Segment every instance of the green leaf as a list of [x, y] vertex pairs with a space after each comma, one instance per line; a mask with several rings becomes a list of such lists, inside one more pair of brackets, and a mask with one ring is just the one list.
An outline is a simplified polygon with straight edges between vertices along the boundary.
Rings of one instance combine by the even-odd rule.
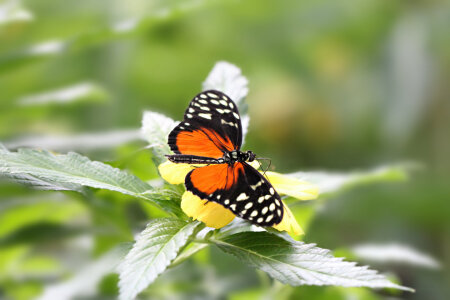
[[413, 166], [411, 165], [404, 164], [400, 165], [384, 166], [375, 168], [371, 170], [364, 171], [344, 172], [329, 172], [321, 171], [301, 172], [297, 172], [286, 175], [290, 176], [318, 185], [320, 195], [335, 193], [352, 186], [383, 181], [399, 181], [406, 180], [408, 176], [408, 172]]
[[340, 258], [333, 257], [328, 250], [317, 247], [313, 244], [307, 244], [266, 232], [244, 232], [224, 237], [219, 240], [215, 239], [211, 240], [222, 250], [235, 256], [242, 261], [267, 273], [275, 279], [292, 286], [305, 285], [334, 285], [350, 287], [393, 288], [409, 291], [413, 289], [394, 284], [376, 272], [365, 267], [357, 266], [352, 262], [347, 262]]
[[[83, 192], [83, 188], [81, 185], [64, 182], [58, 182], [51, 180], [47, 178], [43, 179], [28, 174], [18, 173], [11, 173], [5, 172], [1, 169], [0, 170], [0, 177], [8, 178], [13, 181], [24, 185], [31, 186], [38, 189], [43, 190], [68, 191], [72, 191]], [[0, 159], [0, 168], [1, 168], [1, 158]]]
[[19, 149], [18, 152], [10, 152], [4, 148], [0, 148], [0, 172], [6, 176], [14, 179], [22, 183], [26, 183], [47, 189], [60, 189], [80, 191], [81, 186], [110, 190], [148, 200], [154, 204], [167, 210], [174, 213], [179, 213], [180, 209], [176, 202], [163, 200], [164, 198], [148, 184], [131, 174], [103, 163], [95, 161], [91, 161], [87, 158], [76, 153], [69, 153], [64, 155], [53, 154], [47, 151], [41, 151], [29, 149]]
[[186, 243], [188, 239], [193, 233], [199, 222], [193, 222], [188, 223], [177, 219], [169, 218], [162, 218], [154, 220], [148, 224], [146, 229], [137, 237], [136, 242], [120, 267], [120, 279], [119, 283], [120, 293], [120, 299], [133, 299], [162, 273], [176, 257], [178, 252]]

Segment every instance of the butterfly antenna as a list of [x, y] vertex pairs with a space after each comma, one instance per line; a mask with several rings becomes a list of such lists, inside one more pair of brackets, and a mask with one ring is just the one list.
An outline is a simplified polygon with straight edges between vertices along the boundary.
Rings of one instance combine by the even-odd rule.
[[269, 158], [260, 157], [260, 158], [255, 159], [259, 162], [260, 160], [269, 161], [269, 163], [267, 167], [263, 170], [263, 176], [266, 176], [266, 173], [269, 169], [271, 165], [271, 159]]

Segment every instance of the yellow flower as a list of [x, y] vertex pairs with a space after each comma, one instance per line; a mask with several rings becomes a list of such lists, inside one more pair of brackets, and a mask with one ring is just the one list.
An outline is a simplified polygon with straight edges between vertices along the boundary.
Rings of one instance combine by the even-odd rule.
[[[201, 221], [210, 227], [217, 228], [222, 228], [231, 222], [236, 217], [230, 210], [217, 203], [201, 199], [187, 190], [182, 196], [181, 207], [184, 213], [195, 220]], [[285, 194], [301, 200], [309, 200], [318, 197], [318, 190], [315, 185], [287, 176], [274, 172], [266, 172], [266, 176], [279, 194]], [[188, 172], [202, 165], [177, 164], [167, 161], [158, 167], [160, 173], [163, 179], [172, 184], [179, 184], [183, 183]], [[283, 203], [284, 209], [284, 216], [282, 221], [278, 224], [272, 226], [279, 231], [286, 231], [297, 236], [304, 233], [287, 205]], [[256, 168], [259, 168], [259, 163], [253, 161], [252, 165]]]

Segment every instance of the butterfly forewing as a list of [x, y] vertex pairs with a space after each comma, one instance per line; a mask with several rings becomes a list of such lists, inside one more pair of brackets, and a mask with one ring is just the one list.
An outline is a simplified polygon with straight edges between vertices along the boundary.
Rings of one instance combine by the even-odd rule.
[[230, 166], [226, 164], [212, 165], [195, 169], [189, 173], [186, 177], [185, 183], [187, 190], [201, 198], [218, 203], [229, 209], [238, 216], [260, 226], [271, 226], [282, 221], [284, 210], [280, 197], [269, 182], [255, 169], [246, 163], [241, 163], [237, 162]]
[[177, 154], [183, 154], [203, 156], [218, 158], [222, 156], [225, 152], [239, 149], [242, 142], [242, 126], [238, 110], [236, 104], [227, 96], [221, 92], [210, 90], [201, 93], [194, 97], [185, 112], [183, 121], [170, 133], [168, 141], [172, 151]]

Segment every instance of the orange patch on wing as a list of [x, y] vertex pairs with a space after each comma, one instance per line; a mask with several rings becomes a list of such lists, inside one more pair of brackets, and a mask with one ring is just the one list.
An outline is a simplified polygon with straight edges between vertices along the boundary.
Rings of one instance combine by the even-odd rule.
[[213, 193], [219, 189], [223, 189], [227, 190], [231, 188], [237, 181], [239, 176], [239, 171], [243, 172], [243, 167], [241, 163], [235, 163], [233, 167], [230, 167], [226, 164], [211, 165], [195, 169], [190, 176], [191, 181], [194, 187], [201, 192], [208, 195]]
[[178, 134], [176, 138], [176, 144], [180, 153], [184, 154], [201, 156], [205, 156], [215, 158], [219, 158], [223, 156], [222, 150], [229, 151], [234, 150], [234, 146], [228, 137], [225, 139], [221, 137], [218, 133], [212, 130], [204, 128], [201, 128], [201, 130], [195, 130], [191, 132], [187, 131], [183, 131]]

